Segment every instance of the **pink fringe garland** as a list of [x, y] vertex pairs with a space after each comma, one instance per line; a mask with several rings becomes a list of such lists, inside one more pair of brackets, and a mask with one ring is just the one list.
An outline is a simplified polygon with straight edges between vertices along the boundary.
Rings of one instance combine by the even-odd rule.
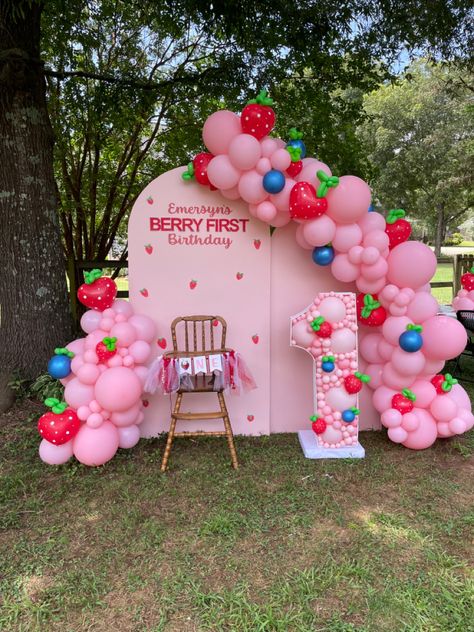
[[[240, 354], [233, 351], [222, 354], [223, 371], [215, 370], [209, 377], [214, 391], [222, 391], [239, 395], [243, 392], [247, 392], [258, 387], [248, 367]], [[163, 394], [175, 393], [179, 390], [188, 391], [194, 391], [193, 376], [185, 373], [180, 376], [178, 370], [178, 359], [159, 355], [150, 366], [144, 388], [145, 392], [152, 393], [158, 391]]]

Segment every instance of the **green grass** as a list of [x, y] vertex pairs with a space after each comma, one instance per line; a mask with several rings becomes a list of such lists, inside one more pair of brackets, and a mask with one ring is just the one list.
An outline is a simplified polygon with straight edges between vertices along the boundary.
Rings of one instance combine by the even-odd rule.
[[56, 468], [43, 465], [37, 455], [38, 437], [35, 426], [42, 407], [28, 401], [0, 418], [0, 630], [13, 631], [167, 631], [378, 632], [466, 632], [473, 629], [474, 612], [471, 535], [473, 530], [474, 434], [436, 443], [431, 449], [415, 453], [389, 442], [384, 432], [361, 434], [368, 455], [361, 461], [312, 461], [303, 459], [295, 434], [236, 439], [242, 469], [231, 470], [225, 441], [219, 439], [177, 440], [171, 455], [170, 470], [165, 476], [159, 471], [164, 439], [142, 440], [134, 450], [122, 451], [103, 468], [89, 469], [73, 461]]

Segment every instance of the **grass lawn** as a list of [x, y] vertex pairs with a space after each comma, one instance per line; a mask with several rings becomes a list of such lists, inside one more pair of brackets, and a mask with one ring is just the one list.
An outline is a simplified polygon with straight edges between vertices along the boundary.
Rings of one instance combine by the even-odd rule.
[[164, 439], [142, 440], [134, 450], [122, 451], [103, 468], [89, 469], [74, 461], [56, 468], [44, 465], [36, 454], [39, 440], [35, 427], [42, 405], [25, 401], [0, 419], [0, 527], [0, 630], [159, 632], [216, 631], [449, 632], [473, 630], [474, 581], [472, 569], [474, 434], [437, 443], [429, 450], [414, 452], [390, 443], [384, 432], [362, 433], [367, 458], [360, 461], [312, 461], [303, 459], [295, 434], [236, 439], [242, 469], [236, 472], [230, 468], [224, 439], [177, 440], [166, 476], [159, 472]]

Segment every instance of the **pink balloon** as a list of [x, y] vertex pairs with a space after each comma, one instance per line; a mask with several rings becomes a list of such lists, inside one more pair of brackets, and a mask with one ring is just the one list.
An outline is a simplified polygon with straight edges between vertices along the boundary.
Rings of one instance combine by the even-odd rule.
[[220, 189], [230, 189], [238, 184], [241, 174], [239, 170], [234, 167], [227, 155], [217, 155], [208, 163], [207, 174], [211, 184]]
[[386, 340], [382, 338], [379, 343], [378, 346], [378, 351], [383, 359], [387, 361], [390, 360], [396, 347], [392, 345]]
[[407, 352], [397, 346], [394, 351], [391, 358], [391, 362], [395, 370], [402, 375], [417, 375], [423, 370], [425, 363], [425, 357], [421, 351], [415, 352]]
[[97, 344], [102, 341], [104, 337], [109, 336], [109, 332], [99, 329], [98, 329], [88, 335], [85, 340], [85, 349], [91, 349], [95, 350]]
[[452, 419], [457, 415], [457, 404], [446, 394], [441, 395], [437, 395], [431, 403], [430, 407], [430, 411], [433, 416], [437, 421], [444, 422], [448, 422]]
[[254, 204], [258, 204], [264, 200], [265, 200], [268, 194], [263, 187], [263, 178], [256, 170], [252, 170], [244, 173], [240, 178], [238, 185], [240, 195], [245, 201]]
[[263, 157], [259, 159], [255, 168], [258, 173], [263, 176], [264, 175], [269, 171], [272, 169], [270, 159], [266, 157]]
[[321, 316], [331, 323], [342, 321], [346, 316], [346, 308], [344, 303], [339, 297], [335, 296], [329, 296], [322, 300], [319, 306], [319, 311]]
[[391, 344], [398, 347], [399, 345], [399, 338], [401, 334], [405, 332], [408, 324], [413, 324], [411, 320], [405, 317], [397, 317], [389, 316], [385, 321], [382, 326], [382, 332], [385, 339]]
[[403, 415], [402, 420], [402, 426], [406, 431], [411, 432], [415, 430], [419, 427], [420, 423], [419, 418], [413, 413], [410, 412]]
[[71, 370], [73, 374], [77, 374], [77, 373], [80, 368], [84, 363], [84, 359], [82, 355], [76, 355], [71, 361]]
[[389, 247], [389, 240], [388, 236], [385, 231], [380, 229], [376, 229], [365, 234], [363, 241], [363, 245], [365, 248], [369, 247], [373, 247], [378, 248], [379, 252], [383, 252], [387, 248]]
[[474, 303], [470, 298], [466, 297], [456, 297], [453, 301], [453, 308], [455, 311], [466, 310], [474, 310]]
[[336, 227], [335, 235], [332, 240], [332, 245], [337, 252], [347, 252], [351, 248], [360, 244], [362, 240], [362, 232], [359, 226], [355, 223], [353, 224], [340, 225]]
[[95, 398], [102, 407], [112, 412], [120, 412], [126, 410], [136, 403], [142, 392], [142, 386], [140, 380], [132, 369], [124, 367], [116, 367], [108, 370], [101, 374], [95, 385]]
[[111, 368], [123, 366], [123, 357], [125, 356], [122, 356], [117, 353], [113, 357], [108, 360], [107, 361], [107, 367]]
[[94, 385], [99, 376], [100, 372], [96, 364], [85, 363], [77, 370], [77, 376], [80, 381], [85, 384]]
[[466, 429], [466, 424], [464, 420], [459, 417], [455, 417], [449, 421], [449, 430], [455, 434], [461, 434], [465, 432], [467, 428]]
[[51, 465], [60, 465], [65, 463], [69, 460], [73, 453], [72, 441], [69, 441], [61, 445], [55, 445], [43, 438], [39, 446], [39, 455], [42, 461]]
[[299, 224], [296, 230], [295, 237], [296, 241], [301, 248], [308, 250], [312, 250], [313, 248], [314, 247], [305, 240], [303, 231], [304, 229], [304, 224]]
[[437, 435], [437, 426], [432, 416], [425, 409], [414, 408], [412, 412], [417, 416], [420, 423], [417, 429], [408, 433], [408, 437], [401, 443], [406, 447], [417, 450], [427, 448], [435, 442]]
[[422, 372], [424, 376], [433, 376], [441, 372], [445, 364], [445, 360], [431, 360], [428, 358], [426, 358], [424, 368]]
[[407, 431], [400, 426], [396, 427], [389, 428], [387, 433], [390, 440], [395, 443], [401, 443], [407, 439], [408, 435]]
[[384, 384], [390, 388], [395, 389], [398, 391], [411, 386], [415, 380], [415, 375], [405, 375], [401, 374], [394, 369], [393, 365], [389, 361], [384, 367], [382, 373], [382, 380]]
[[256, 216], [262, 221], [269, 223], [275, 218], [277, 214], [277, 210], [273, 203], [269, 201], [264, 201], [257, 205]]
[[145, 383], [148, 376], [148, 368], [144, 366], [135, 366], [133, 370], [138, 378], [143, 387]]
[[127, 410], [120, 412], [113, 412], [110, 419], [116, 426], [123, 427], [131, 425], [135, 423], [141, 408], [141, 402], [137, 402], [131, 407]]
[[402, 422], [402, 415], [397, 409], [390, 408], [381, 413], [381, 422], [385, 427], [390, 428], [394, 428], [400, 426]]
[[279, 211], [289, 212], [289, 200], [290, 194], [292, 189], [296, 183], [296, 181], [290, 178], [286, 178], [284, 189], [277, 194], [270, 195], [270, 201], [274, 204]]
[[282, 227], [288, 224], [291, 220], [290, 214], [286, 212], [282, 212], [278, 211], [276, 215], [271, 221], [271, 225], [278, 228], [278, 227]]
[[382, 385], [382, 378], [383, 364], [368, 364], [364, 372], [369, 375], [371, 379], [368, 385], [370, 388], [375, 389]]
[[416, 323], [420, 324], [437, 314], [439, 307], [437, 300], [433, 296], [426, 292], [416, 292], [407, 308], [407, 316]]
[[359, 225], [364, 235], [365, 235], [374, 230], [379, 230], [384, 231], [386, 226], [386, 222], [384, 217], [379, 213], [375, 212], [371, 212], [366, 214], [358, 221], [358, 225]]
[[334, 331], [331, 337], [331, 347], [333, 352], [338, 353], [348, 353], [356, 349], [356, 335], [351, 329], [347, 328], [342, 328]]
[[66, 385], [64, 393], [64, 399], [70, 407], [77, 409], [82, 406], [87, 406], [94, 397], [94, 387], [90, 385], [84, 384], [77, 378], [74, 378]]
[[291, 162], [291, 157], [289, 153], [286, 149], [282, 148], [277, 150], [271, 155], [270, 159], [272, 167], [277, 170], [284, 171], [290, 166]]
[[359, 349], [360, 353], [365, 360], [370, 363], [382, 363], [384, 358], [383, 359], [378, 350], [378, 345], [382, 339], [381, 334], [377, 333], [368, 333], [363, 336], [360, 340], [359, 345]]
[[84, 424], [72, 441], [73, 445], [73, 452], [78, 461], [89, 466], [99, 466], [109, 461], [115, 454], [119, 445], [119, 437], [117, 429], [110, 421], [105, 421], [100, 427], [94, 429]]
[[154, 322], [148, 317], [143, 315], [135, 314], [128, 319], [128, 324], [132, 325], [136, 332], [138, 338], [142, 339], [146, 342], [151, 343], [156, 336], [156, 327]]
[[419, 408], [427, 408], [431, 403], [436, 396], [436, 389], [430, 381], [421, 379], [417, 379], [414, 383], [410, 388], [416, 397], [416, 406]]
[[460, 409], [467, 409], [469, 412], [471, 409], [471, 404], [469, 396], [463, 387], [459, 384], [455, 384], [449, 393], [450, 398], [457, 404]]
[[240, 117], [233, 113], [227, 110], [220, 110], [210, 115], [204, 123], [202, 135], [204, 143], [211, 153], [215, 155], [226, 153], [228, 151], [231, 141], [242, 132]]
[[115, 324], [110, 333], [112, 337], [117, 337], [117, 347], [128, 347], [135, 342], [136, 338], [137, 338], [136, 331], [132, 324], [127, 322]]
[[433, 276], [436, 270], [437, 262], [436, 257], [431, 249], [427, 246], [419, 242], [411, 241], [406, 241], [391, 250], [388, 259], [388, 271], [387, 276], [389, 281], [401, 288], [404, 287], [417, 288], [428, 282]]
[[361, 264], [362, 262], [362, 255], [364, 251], [363, 247], [359, 245], [356, 245], [351, 247], [348, 252], [347, 255], [349, 261], [354, 264]]
[[93, 413], [88, 416], [88, 417], [86, 422], [89, 427], [93, 428], [97, 428], [101, 426], [104, 421], [102, 414], [98, 413]]
[[271, 138], [267, 136], [260, 141], [261, 145], [261, 152], [263, 157], [269, 158], [278, 148], [278, 144], [275, 139]]
[[91, 409], [87, 406], [80, 406], [77, 410], [77, 415], [80, 420], [84, 421], [88, 418], [91, 413]]
[[369, 187], [366, 182], [356, 176], [347, 175], [340, 177], [338, 186], [329, 190], [327, 194], [328, 208], [327, 213], [335, 222], [343, 224], [349, 224], [357, 221], [367, 214], [371, 199], [371, 192]]
[[346, 254], [337, 254], [331, 264], [331, 270], [334, 277], [338, 280], [344, 282], [351, 282], [357, 279], [359, 272], [359, 267], [350, 262]]
[[[385, 259], [379, 257], [374, 263], [369, 265], [365, 264], [365, 261], [361, 266], [361, 275], [368, 281], [376, 281], [383, 277], [384, 279], [388, 269], [388, 265]], [[361, 257], [364, 262], [364, 256], [368, 249], [366, 249]]]
[[74, 376], [71, 372], [71, 374], [64, 378], [59, 379], [60, 383], [64, 386], [66, 386], [66, 384], [74, 378]]
[[303, 181], [308, 182], [314, 186], [317, 189], [320, 183], [320, 182], [316, 175], [317, 171], [321, 170], [331, 177], [332, 173], [326, 164], [321, 162], [316, 159], [312, 158], [306, 158], [302, 160], [303, 164], [303, 168], [300, 173], [296, 176], [295, 180], [299, 182]]
[[357, 398], [355, 394], [350, 394], [342, 387], [333, 387], [327, 391], [326, 398], [326, 403], [330, 406], [337, 411], [342, 411], [348, 409], [356, 405]]
[[386, 410], [391, 408], [391, 402], [393, 397], [397, 392], [398, 389], [394, 390], [385, 386], [381, 386], [376, 389], [373, 395], [372, 399], [374, 406], [379, 413], [382, 413]]
[[296, 323], [292, 328], [292, 338], [298, 346], [305, 348], [310, 347], [313, 342], [315, 338], [315, 333], [310, 327], [306, 320], [301, 320]]
[[368, 293], [373, 294], [378, 293], [382, 289], [385, 284], [385, 277], [375, 280], [371, 281], [360, 275], [356, 280], [356, 285], [359, 291], [363, 293]]
[[370, 266], [374, 264], [378, 261], [380, 257], [380, 253], [377, 248], [372, 246], [364, 247], [364, 248], [361, 254], [361, 263], [367, 265], [365, 266]]
[[441, 315], [438, 315], [425, 321], [423, 325], [423, 352], [429, 359], [438, 360], [445, 360], [457, 357], [465, 348], [467, 340], [466, 330], [461, 323], [453, 318]]
[[[80, 338], [75, 340], [74, 340], [67, 344], [66, 347], [70, 352], [71, 350], [74, 354], [78, 355], [83, 353], [85, 348], [85, 338]], [[100, 312], [96, 312], [94, 313], [98, 313]]]
[[466, 425], [466, 431], [471, 429], [474, 425], [474, 416], [470, 410], [471, 409], [464, 409], [458, 408], [458, 417], [460, 417], [465, 421]]
[[234, 167], [240, 170], [246, 170], [254, 168], [261, 156], [261, 146], [259, 141], [252, 135], [243, 133], [233, 138], [229, 145], [228, 154], [229, 154], [229, 158]]
[[[133, 315], [134, 311], [132, 306], [130, 302], [126, 300], [122, 299], [116, 299], [112, 305], [112, 311], [116, 314], [122, 314], [128, 318]], [[105, 311], [104, 314], [105, 316]]]
[[80, 325], [84, 332], [90, 333], [99, 327], [99, 324], [102, 318], [102, 313], [95, 310], [87, 310], [82, 316], [80, 320]]
[[138, 442], [140, 438], [140, 433], [139, 429], [137, 425], [127, 426], [129, 427], [118, 428], [119, 440], [119, 447], [123, 449], [129, 449], [135, 446]]
[[306, 241], [313, 246], [323, 246], [332, 241], [336, 231], [336, 224], [330, 218], [323, 214], [321, 217], [308, 221], [303, 224], [303, 234]]
[[231, 187], [233, 188], [222, 190], [220, 191], [221, 195], [227, 199], [232, 200], [236, 200], [240, 198], [240, 194], [237, 186]]
[[129, 347], [129, 352], [135, 362], [140, 363], [145, 363], [148, 359], [150, 355], [151, 351], [150, 345], [144, 341], [138, 340]]
[[97, 364], [98, 362], [98, 358], [97, 354], [95, 350], [90, 349], [86, 351], [85, 350], [83, 357], [84, 362], [92, 364]]

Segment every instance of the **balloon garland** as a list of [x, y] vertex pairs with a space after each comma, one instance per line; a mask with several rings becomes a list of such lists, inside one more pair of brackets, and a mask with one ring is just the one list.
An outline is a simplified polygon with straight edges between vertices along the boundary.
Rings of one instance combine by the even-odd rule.
[[[203, 125], [203, 140], [208, 152], [197, 154], [182, 177], [187, 181], [194, 178], [199, 184], [218, 190], [228, 200], [242, 199], [249, 204], [249, 213], [273, 227], [281, 227], [292, 221], [297, 222], [296, 241], [301, 247], [310, 251], [315, 265], [330, 266], [333, 276], [340, 281], [355, 284], [358, 291], [357, 310], [360, 327], [360, 353], [367, 373], [350, 375], [345, 387], [348, 393], [356, 393], [366, 383], [373, 391], [373, 401], [391, 440], [413, 449], [428, 448], [438, 438], [463, 433], [474, 425], [469, 398], [463, 388], [448, 375], [438, 375], [446, 360], [456, 357], [466, 346], [466, 333], [461, 324], [452, 318], [440, 315], [438, 303], [431, 294], [429, 283], [436, 269], [436, 257], [426, 245], [410, 240], [411, 226], [401, 208], [390, 211], [386, 219], [372, 207], [370, 187], [362, 179], [352, 175], [334, 176], [327, 165], [314, 157], [307, 157], [302, 132], [292, 127], [287, 141], [271, 136], [276, 119], [272, 100], [263, 89], [255, 99], [248, 102], [240, 115], [222, 109], [210, 115]], [[301, 347], [311, 347], [310, 338], [333, 336], [333, 329], [321, 316], [313, 320], [302, 333]], [[457, 301], [474, 300], [474, 270], [465, 276], [463, 293]], [[326, 431], [327, 421], [317, 416], [311, 419], [313, 430], [319, 435]], [[344, 413], [348, 421], [359, 412], [348, 408]], [[331, 358], [325, 358], [327, 370], [331, 370]]]
[[155, 337], [155, 326], [152, 320], [146, 316], [134, 314], [133, 306], [125, 300], [116, 299], [117, 287], [111, 278], [103, 277], [101, 270], [93, 270], [85, 275], [85, 282], [78, 290], [78, 299], [90, 309], [81, 317], [81, 326], [87, 336], [70, 342], [65, 348], [58, 348], [48, 364], [48, 373], [65, 385], [64, 403], [52, 397], [45, 400], [45, 405], [52, 409], [39, 419], [38, 430], [42, 438], [39, 450], [40, 458], [47, 463], [56, 465], [64, 463], [73, 455], [83, 464], [91, 466], [102, 465], [112, 458], [119, 448], [132, 448], [140, 438], [139, 425], [144, 418], [142, 397], [143, 387], [148, 371], [145, 365], [151, 354], [151, 343]]
[[461, 287], [453, 301], [453, 308], [455, 311], [464, 310], [474, 310], [474, 266], [472, 266], [469, 271], [461, 276]]

